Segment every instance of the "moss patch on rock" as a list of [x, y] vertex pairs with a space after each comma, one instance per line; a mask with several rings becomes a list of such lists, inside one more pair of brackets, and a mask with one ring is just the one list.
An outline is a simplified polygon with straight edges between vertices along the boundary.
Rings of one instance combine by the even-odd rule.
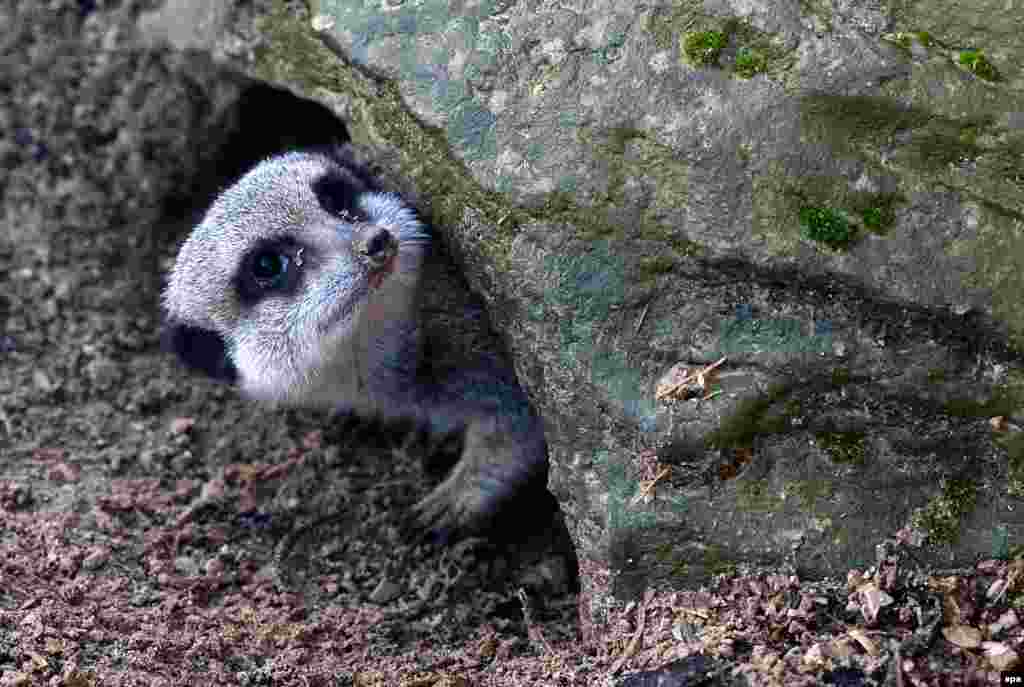
[[995, 66], [990, 62], [981, 50], [965, 50], [960, 52], [958, 59], [958, 63], [980, 78], [990, 82], [998, 81], [1000, 77], [999, 73]]
[[735, 60], [734, 67], [734, 73], [743, 78], [750, 78], [767, 70], [767, 57], [759, 51], [746, 46], [743, 46], [738, 49]]
[[923, 507], [916, 510], [912, 517], [913, 525], [926, 533], [929, 541], [938, 545], [949, 545], [955, 543], [959, 538], [964, 518], [972, 512], [976, 504], [977, 494], [977, 484], [970, 479], [957, 478], [943, 480], [940, 493]]
[[866, 462], [866, 434], [862, 431], [829, 431], [816, 433], [816, 439], [818, 443], [829, 455], [832, 461], [836, 463], [863, 466]]
[[834, 249], [846, 248], [854, 239], [857, 232], [850, 224], [843, 213], [833, 208], [804, 206], [799, 211], [799, 218], [803, 233], [805, 237]]
[[687, 33], [682, 37], [682, 51], [690, 63], [696, 66], [716, 66], [722, 51], [727, 43], [726, 33], [719, 31], [700, 31]]
[[997, 438], [997, 443], [1006, 451], [1007, 457], [1008, 477], [1006, 491], [1009, 495], [1019, 498], [1024, 497], [1024, 432], [1013, 432]]

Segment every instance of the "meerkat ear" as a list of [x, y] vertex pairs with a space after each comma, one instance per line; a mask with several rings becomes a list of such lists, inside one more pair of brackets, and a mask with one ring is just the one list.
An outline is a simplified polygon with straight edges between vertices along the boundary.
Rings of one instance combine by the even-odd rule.
[[221, 335], [213, 331], [177, 322], [168, 321], [164, 326], [161, 336], [161, 343], [164, 350], [173, 353], [188, 367], [203, 373], [216, 380], [232, 383], [237, 381], [237, 370], [228, 355], [226, 342]]
[[369, 190], [375, 192], [382, 191], [381, 181], [369, 168], [365, 156], [361, 156], [352, 144], [347, 143], [328, 146], [324, 153], [327, 157], [350, 173]]

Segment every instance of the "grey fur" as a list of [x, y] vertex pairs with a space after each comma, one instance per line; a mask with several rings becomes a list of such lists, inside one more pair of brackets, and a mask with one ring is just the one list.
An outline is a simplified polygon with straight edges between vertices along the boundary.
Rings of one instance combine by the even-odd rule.
[[[543, 429], [489, 326], [483, 309], [433, 248], [430, 233], [403, 198], [380, 189], [380, 182], [355, 161], [356, 153], [348, 147], [325, 153], [293, 153], [262, 162], [219, 197], [182, 246], [163, 298], [169, 326], [177, 333], [177, 352], [188, 362], [208, 370], [229, 370], [244, 395], [286, 405], [327, 407], [420, 428], [436, 435], [462, 434], [462, 456], [436, 489], [416, 507], [420, 524], [446, 535], [460, 536], [489, 528], [511, 502], [519, 498], [553, 501], [546, 489], [548, 464]], [[255, 246], [284, 245], [280, 252], [289, 267], [287, 289], [262, 291], [247, 300], [245, 286]], [[188, 359], [223, 354], [224, 361], [198, 361]], [[323, 179], [333, 179], [325, 207]]]

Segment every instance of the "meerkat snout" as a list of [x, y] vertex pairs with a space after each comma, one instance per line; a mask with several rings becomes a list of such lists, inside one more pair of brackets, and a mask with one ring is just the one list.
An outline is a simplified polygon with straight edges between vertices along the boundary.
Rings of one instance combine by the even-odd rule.
[[354, 228], [355, 234], [353, 244], [356, 251], [366, 262], [368, 266], [375, 268], [381, 268], [385, 266], [394, 258], [398, 251], [398, 242], [386, 228], [374, 225], [360, 224]]

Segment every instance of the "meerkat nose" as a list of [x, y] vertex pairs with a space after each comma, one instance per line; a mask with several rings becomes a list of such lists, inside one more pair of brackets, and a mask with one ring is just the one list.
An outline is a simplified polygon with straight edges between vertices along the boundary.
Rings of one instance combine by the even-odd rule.
[[355, 227], [354, 245], [357, 253], [369, 268], [378, 269], [386, 267], [398, 251], [398, 241], [388, 229], [377, 225], [369, 224], [360, 224]]

